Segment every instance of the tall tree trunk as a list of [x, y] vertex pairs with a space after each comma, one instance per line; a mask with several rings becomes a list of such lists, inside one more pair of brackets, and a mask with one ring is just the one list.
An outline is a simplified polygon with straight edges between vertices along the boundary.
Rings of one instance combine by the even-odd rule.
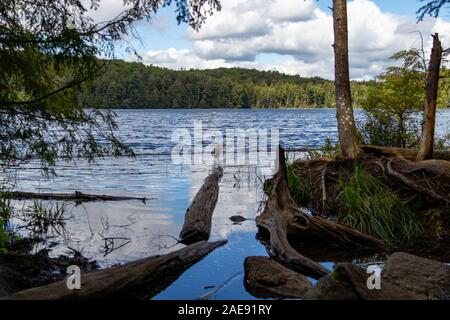
[[432, 158], [433, 153], [435, 129], [435, 121], [437, 102], [438, 88], [443, 49], [437, 32], [433, 37], [434, 38], [427, 79], [426, 90], [426, 98], [424, 116], [424, 122], [421, 143], [417, 159], [419, 161]]
[[356, 130], [352, 102], [350, 82], [349, 69], [348, 40], [347, 0], [333, 0], [334, 33], [335, 41], [334, 45], [335, 57], [335, 79], [336, 101], [336, 109], [341, 150], [343, 156], [349, 158], [355, 157], [359, 152], [356, 134]]

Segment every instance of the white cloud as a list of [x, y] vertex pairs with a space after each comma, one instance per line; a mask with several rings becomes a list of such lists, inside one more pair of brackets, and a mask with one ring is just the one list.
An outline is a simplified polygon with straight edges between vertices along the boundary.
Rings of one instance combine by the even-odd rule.
[[[85, 7], [88, 11], [88, 16], [92, 18], [95, 23], [100, 23], [108, 21], [117, 18], [122, 12], [133, 7], [129, 4], [124, 4], [124, 0], [100, 0], [97, 8], [91, 8], [90, 6], [91, 0], [81, 0], [81, 2]], [[167, 16], [161, 15], [155, 15], [151, 21], [146, 25], [156, 29], [166, 29], [169, 25], [169, 21]]]
[[[205, 24], [199, 32], [188, 30], [188, 37], [193, 43], [193, 50], [182, 50], [150, 51], [144, 57], [144, 62], [160, 65], [171, 68], [207, 68], [241, 66], [253, 67], [264, 70], [276, 70], [291, 74], [299, 74], [305, 76], [320, 76], [333, 79], [333, 32], [331, 12], [321, 10], [313, 0], [271, 0], [269, 5], [266, 0], [223, 0], [223, 10], [208, 18]], [[365, 79], [373, 77], [382, 72], [389, 63], [388, 58], [397, 51], [421, 46], [420, 38], [417, 31], [423, 32], [425, 49], [430, 49], [432, 43], [430, 33], [440, 32], [444, 43], [450, 46], [450, 23], [441, 19], [428, 19], [418, 25], [414, 19], [383, 12], [372, 0], [353, 0], [348, 3], [349, 21], [349, 38], [351, 75], [353, 79]], [[263, 63], [258, 61], [258, 54], [280, 54], [285, 58]]]
[[[269, 20], [262, 15], [256, 10], [240, 11], [240, 4], [230, 8], [233, 10], [226, 10], [215, 14], [220, 15], [219, 18], [210, 17], [206, 24], [201, 29], [199, 33], [191, 29], [189, 33], [189, 38], [196, 40], [221, 39], [232, 38], [249, 37], [267, 34], [270, 30]], [[224, 3], [224, 7], [230, 4], [228, 3]]]
[[[88, 12], [89, 15], [96, 23], [106, 21], [113, 19], [118, 16], [118, 15], [129, 7], [130, 5], [124, 6], [123, 0], [101, 0], [97, 8], [91, 8]], [[87, 8], [90, 8], [90, 0], [81, 0], [82, 4]]]
[[141, 57], [145, 63], [150, 64], [156, 65], [172, 69], [192, 69], [190, 68], [199, 69], [209, 69], [223, 67], [231, 67], [231, 64], [226, 63], [224, 59], [210, 59], [206, 60], [199, 57], [188, 49], [178, 50], [174, 48], [171, 48], [166, 50], [160, 51], [150, 51]]
[[314, 17], [315, 11], [315, 4], [311, 1], [295, 1], [277, 0], [273, 0], [268, 7], [268, 16], [272, 19], [276, 21], [304, 21], [309, 20]]

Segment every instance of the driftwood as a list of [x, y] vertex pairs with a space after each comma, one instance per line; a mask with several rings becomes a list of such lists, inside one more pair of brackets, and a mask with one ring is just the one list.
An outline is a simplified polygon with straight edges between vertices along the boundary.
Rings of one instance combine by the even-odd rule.
[[74, 201], [79, 202], [109, 201], [120, 201], [137, 200], [141, 201], [145, 203], [148, 198], [142, 197], [115, 196], [106, 195], [88, 194], [77, 191], [73, 193], [38, 193], [30, 192], [14, 191], [9, 192], [4, 192], [5, 196], [12, 199], [23, 200], [35, 199], [50, 200]]
[[191, 244], [197, 242], [197, 241], [208, 240], [210, 235], [212, 220], [212, 216], [218, 199], [219, 191], [219, 182], [223, 175], [223, 169], [217, 165], [209, 176], [205, 179], [204, 183], [200, 189], [186, 212], [184, 224], [180, 233], [180, 242], [184, 244]]
[[320, 240], [325, 243], [339, 246], [345, 248], [356, 248], [360, 249], [367, 248], [380, 250], [386, 248], [383, 242], [349, 227], [336, 223], [326, 219], [309, 215], [301, 211], [291, 196], [288, 188], [287, 181], [286, 167], [284, 150], [280, 148], [279, 153], [279, 170], [274, 179], [272, 193], [269, 198], [265, 208], [262, 214], [256, 218], [257, 227], [269, 233], [268, 238], [270, 238], [268, 246], [270, 255], [275, 259], [290, 268], [312, 277], [319, 278], [329, 273], [327, 269], [318, 263], [302, 255], [291, 245], [290, 241], [305, 237]]
[[78, 290], [68, 290], [65, 280], [41, 287], [34, 288], [18, 292], [7, 298], [13, 300], [70, 300], [105, 299], [138, 299], [143, 298], [147, 299], [152, 297], [160, 292], [178, 278], [187, 269], [215, 249], [225, 244], [227, 241], [212, 242], [214, 243], [199, 242], [169, 254], [160, 256], [155, 256], [108, 269], [81, 275], [81, 288]]
[[[407, 160], [415, 161], [417, 157], [419, 150], [413, 149], [408, 149], [392, 147], [383, 147], [377, 146], [365, 145], [360, 147], [365, 154], [372, 155], [378, 157], [401, 157]], [[442, 160], [446, 160], [450, 161], [450, 151], [446, 151], [442, 150], [443, 151], [434, 151], [432, 157], [433, 159]]]

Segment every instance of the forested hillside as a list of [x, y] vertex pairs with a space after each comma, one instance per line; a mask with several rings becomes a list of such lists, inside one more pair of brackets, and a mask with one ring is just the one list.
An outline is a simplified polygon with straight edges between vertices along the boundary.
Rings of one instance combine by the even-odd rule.
[[[93, 86], [89, 86], [84, 90], [83, 99], [84, 106], [91, 106], [115, 108], [295, 108], [318, 107], [333, 107], [335, 103], [333, 82], [319, 78], [307, 78], [282, 74], [278, 72], [269, 72], [246, 69], [241, 69], [187, 70], [177, 71], [135, 63], [114, 60], [105, 62], [104, 73], [94, 81]], [[365, 96], [370, 83], [353, 83], [353, 92], [356, 105], [361, 98]]]

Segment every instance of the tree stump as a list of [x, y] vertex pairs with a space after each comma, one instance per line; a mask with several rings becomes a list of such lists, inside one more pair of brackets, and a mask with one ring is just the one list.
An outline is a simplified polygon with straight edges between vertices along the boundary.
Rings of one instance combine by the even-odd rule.
[[[351, 249], [361, 249], [368, 248], [377, 250], [381, 250], [385, 249], [385, 244], [381, 241], [347, 226], [342, 225], [326, 219], [306, 214], [300, 210], [290, 194], [287, 182], [286, 163], [284, 151], [281, 147], [279, 150], [279, 170], [274, 178], [272, 193], [269, 198], [265, 208], [262, 214], [256, 218], [257, 226], [268, 234], [268, 245], [269, 253], [272, 257], [288, 267], [301, 273], [317, 278], [323, 277], [330, 271], [318, 263], [302, 255], [291, 245], [290, 241], [307, 236], [311, 238], [319, 239], [323, 242]], [[261, 233], [264, 238], [264, 232]]]

